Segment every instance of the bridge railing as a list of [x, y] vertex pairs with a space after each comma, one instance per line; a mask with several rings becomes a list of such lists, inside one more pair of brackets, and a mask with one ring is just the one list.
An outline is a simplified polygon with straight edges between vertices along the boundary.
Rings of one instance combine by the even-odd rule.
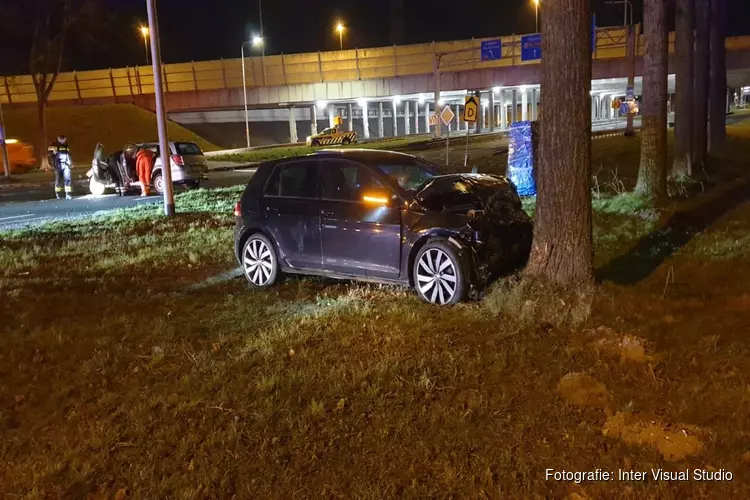
[[[477, 39], [395, 46], [293, 54], [285, 54], [244, 58], [247, 87], [273, 86], [386, 78], [434, 73], [436, 62], [442, 72], [451, 72], [539, 64], [539, 60], [523, 61], [521, 55], [521, 35], [501, 37], [502, 59], [493, 61], [481, 61], [480, 54], [482, 41], [490, 39]], [[126, 98], [154, 93], [153, 72], [150, 66], [61, 73], [50, 96], [51, 100], [72, 101], [95, 98]], [[242, 88], [242, 60], [238, 58], [211, 61], [165, 64], [162, 68], [167, 92], [179, 92]], [[596, 33], [596, 48], [592, 55], [594, 60], [622, 58], [626, 56], [626, 30], [622, 28], [597, 28]], [[37, 100], [31, 75], [0, 77], [0, 103], [28, 103]], [[750, 49], [750, 37], [727, 38], [726, 45], [728, 50]], [[642, 54], [644, 50], [644, 36], [638, 36], [637, 53]], [[674, 52], [674, 33], [670, 33], [670, 53]]]

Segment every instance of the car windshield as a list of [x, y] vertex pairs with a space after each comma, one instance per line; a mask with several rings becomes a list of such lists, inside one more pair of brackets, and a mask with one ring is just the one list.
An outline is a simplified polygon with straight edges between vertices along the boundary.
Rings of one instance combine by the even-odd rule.
[[203, 153], [198, 145], [194, 143], [190, 142], [178, 142], [174, 144], [178, 155], [202, 155]]
[[410, 159], [378, 164], [377, 167], [380, 171], [398, 184], [405, 191], [413, 194], [419, 191], [427, 182], [438, 174], [432, 164], [414, 159]]

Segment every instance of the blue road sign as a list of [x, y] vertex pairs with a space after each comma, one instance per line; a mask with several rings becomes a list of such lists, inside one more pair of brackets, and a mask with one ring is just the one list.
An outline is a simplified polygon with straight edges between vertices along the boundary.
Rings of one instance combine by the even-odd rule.
[[484, 61], [500, 60], [502, 56], [501, 40], [499, 39], [494, 40], [482, 41], [481, 46], [481, 60]]
[[620, 107], [619, 110], [621, 116], [624, 116], [628, 114], [630, 110], [630, 105], [626, 102], [622, 102]]
[[628, 86], [626, 92], [626, 100], [629, 101], [633, 101], [635, 97], [634, 91], [634, 87], [632, 86]]
[[536, 34], [526, 35], [521, 37], [521, 60], [523, 61], [536, 60], [541, 59], [541, 34]]

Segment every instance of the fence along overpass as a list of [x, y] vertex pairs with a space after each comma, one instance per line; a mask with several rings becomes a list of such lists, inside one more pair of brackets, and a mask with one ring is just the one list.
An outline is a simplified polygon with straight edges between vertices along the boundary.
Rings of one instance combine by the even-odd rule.
[[[409, 100], [413, 101], [413, 112], [418, 118], [420, 105], [425, 116], [436, 101], [460, 105], [466, 90], [484, 90], [491, 101], [499, 91], [501, 104], [492, 102], [485, 125], [502, 126], [524, 116], [536, 117], [540, 71], [540, 60], [524, 61], [521, 56], [521, 35], [502, 36], [502, 59], [494, 61], [480, 61], [481, 39], [307, 53], [172, 64], [163, 65], [167, 108], [173, 120], [211, 120], [216, 111], [235, 110], [233, 116], [244, 119], [243, 106], [243, 61], [246, 69], [247, 97], [252, 119], [259, 121], [277, 121], [282, 107], [289, 121], [289, 137], [296, 141], [298, 135], [296, 121], [309, 113], [309, 130], [316, 128], [318, 119], [328, 120], [335, 114], [379, 113], [379, 118], [404, 115], [404, 132], [409, 133]], [[153, 72], [150, 66], [61, 73], [50, 96], [51, 105], [131, 103], [154, 110]], [[593, 86], [605, 99], [625, 93], [624, 77], [628, 74], [629, 60], [626, 56], [627, 30], [621, 27], [596, 29], [596, 46], [593, 52]], [[750, 84], [750, 36], [726, 38], [728, 79], [730, 88]], [[0, 101], [13, 105], [30, 105], [37, 100], [30, 75], [3, 77], [0, 83]], [[642, 35], [636, 37], [636, 74], [641, 74], [645, 39]], [[604, 114], [602, 100], [594, 102], [592, 117]], [[674, 33], [670, 33], [669, 53], [674, 54]], [[509, 106], [510, 115], [499, 110]], [[395, 135], [399, 127], [392, 126]]]

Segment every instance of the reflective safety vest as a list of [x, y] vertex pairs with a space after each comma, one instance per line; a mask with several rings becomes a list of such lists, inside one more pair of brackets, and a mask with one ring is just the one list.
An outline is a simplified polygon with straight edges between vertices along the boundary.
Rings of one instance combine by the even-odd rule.
[[72, 165], [70, 150], [67, 144], [63, 144], [56, 142], [48, 147], [48, 155], [50, 156], [50, 160], [53, 165], [58, 168], [71, 167]]

